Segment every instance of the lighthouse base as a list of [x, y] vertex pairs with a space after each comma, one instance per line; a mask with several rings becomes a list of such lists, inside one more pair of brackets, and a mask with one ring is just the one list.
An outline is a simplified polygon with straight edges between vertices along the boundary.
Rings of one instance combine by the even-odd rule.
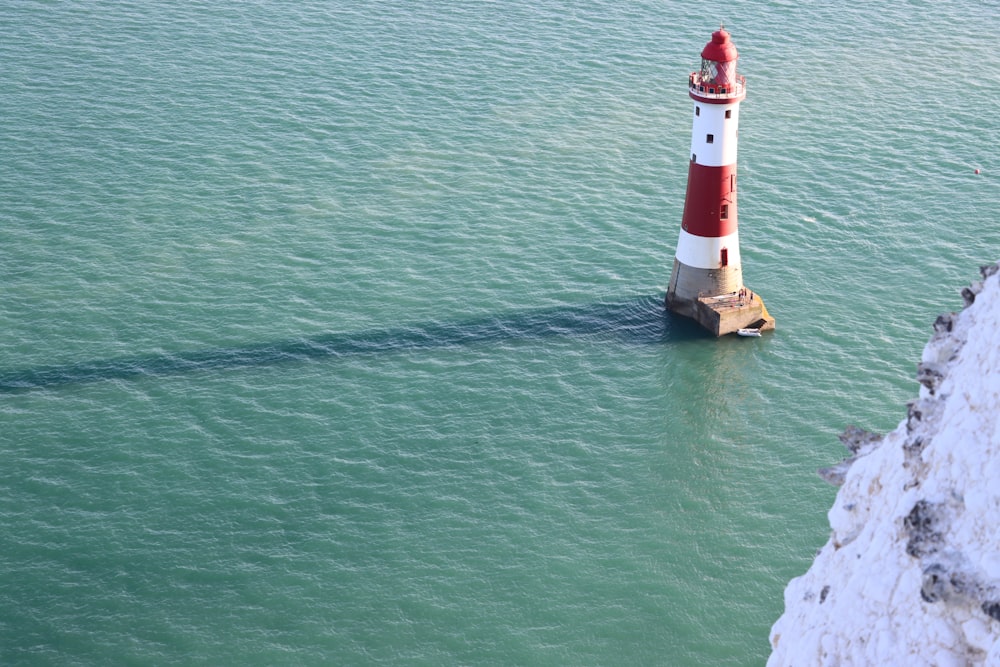
[[669, 310], [680, 315], [693, 319], [710, 332], [717, 337], [732, 333], [744, 328], [756, 328], [762, 331], [775, 329], [775, 320], [769, 314], [760, 296], [749, 290], [742, 290], [746, 293], [735, 292], [713, 296], [703, 296], [694, 300], [679, 298], [675, 295], [668, 295], [666, 305]]

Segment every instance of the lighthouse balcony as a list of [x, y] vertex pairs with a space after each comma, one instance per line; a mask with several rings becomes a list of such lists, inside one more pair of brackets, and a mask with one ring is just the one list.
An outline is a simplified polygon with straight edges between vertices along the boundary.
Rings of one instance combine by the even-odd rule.
[[708, 102], [725, 103], [740, 101], [746, 97], [746, 88], [745, 77], [738, 75], [734, 81], [724, 82], [705, 78], [701, 72], [694, 72], [689, 75], [689, 92], [692, 97]]

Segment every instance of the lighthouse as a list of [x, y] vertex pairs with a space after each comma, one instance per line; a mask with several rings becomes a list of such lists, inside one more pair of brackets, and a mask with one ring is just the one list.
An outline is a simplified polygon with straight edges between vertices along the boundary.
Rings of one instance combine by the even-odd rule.
[[693, 101], [693, 121], [687, 187], [680, 234], [665, 302], [668, 309], [680, 315], [692, 318], [717, 336], [749, 329], [757, 330], [774, 329], [774, 323], [760, 297], [744, 285], [738, 233], [737, 198], [737, 147], [740, 102], [746, 97], [746, 79], [737, 72], [738, 52], [727, 31], [720, 27], [701, 52], [701, 69], [688, 75], [688, 92]]

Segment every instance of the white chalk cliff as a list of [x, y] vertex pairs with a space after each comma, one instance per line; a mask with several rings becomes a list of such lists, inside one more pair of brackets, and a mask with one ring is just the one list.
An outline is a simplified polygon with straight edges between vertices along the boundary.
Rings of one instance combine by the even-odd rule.
[[936, 665], [1000, 665], [1000, 273], [997, 265], [982, 268], [983, 280], [962, 291], [967, 305], [960, 313], [939, 316], [918, 368], [919, 398], [909, 404], [908, 417], [884, 438], [850, 427], [841, 438], [854, 455], [839, 466], [821, 471], [822, 476], [842, 486], [828, 515], [832, 534], [805, 575], [792, 580], [785, 590], [785, 612], [772, 627], [769, 667], [819, 665]]

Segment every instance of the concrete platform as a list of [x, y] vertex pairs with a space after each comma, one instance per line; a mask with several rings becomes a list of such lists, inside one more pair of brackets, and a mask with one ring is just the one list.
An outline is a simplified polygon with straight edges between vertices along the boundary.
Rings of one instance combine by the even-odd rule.
[[760, 296], [746, 289], [742, 296], [739, 292], [707, 297], [700, 297], [695, 301], [675, 298], [666, 302], [667, 308], [673, 312], [693, 319], [717, 337], [735, 332], [742, 328], [758, 328], [762, 331], [775, 329], [775, 320], [769, 314]]

